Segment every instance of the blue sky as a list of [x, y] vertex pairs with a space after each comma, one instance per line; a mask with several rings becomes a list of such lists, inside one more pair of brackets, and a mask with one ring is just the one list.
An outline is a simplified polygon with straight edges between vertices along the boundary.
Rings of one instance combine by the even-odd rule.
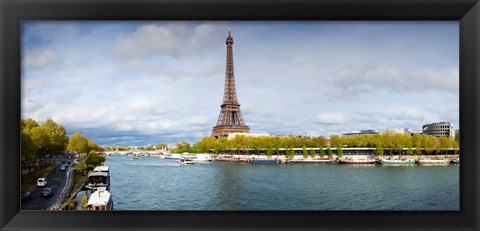
[[297, 22], [265, 21], [261, 22], [245, 21], [143, 21], [81, 22], [27, 21], [22, 23], [22, 118], [33, 118], [41, 123], [50, 118], [66, 127], [68, 135], [78, 132], [102, 145], [142, 145], [185, 141], [193, 143], [210, 134], [217, 120], [222, 100], [225, 74], [226, 48], [225, 41], [230, 23], [235, 43], [233, 48], [237, 93], [244, 119], [253, 132], [261, 133], [324, 136], [368, 129], [410, 128], [419, 132], [423, 124], [444, 121], [450, 121], [459, 130], [459, 30], [457, 21], [388, 22], [309, 21]]

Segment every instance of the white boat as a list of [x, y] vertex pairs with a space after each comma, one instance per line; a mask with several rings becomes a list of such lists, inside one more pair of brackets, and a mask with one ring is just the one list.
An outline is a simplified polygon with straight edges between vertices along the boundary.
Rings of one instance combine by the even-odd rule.
[[93, 172], [105, 172], [109, 173], [109, 167], [107, 166], [98, 166], [94, 168]]
[[112, 210], [113, 208], [113, 201], [111, 197], [111, 194], [107, 191], [105, 187], [100, 187], [96, 190], [98, 191], [93, 192], [88, 200], [86, 208], [89, 210], [101, 211], [104, 210]]
[[105, 187], [108, 191], [110, 184], [110, 177], [108, 172], [92, 172], [92, 173], [88, 175], [88, 181], [85, 187], [94, 191], [98, 189], [98, 188]]
[[446, 165], [450, 163], [450, 160], [448, 159], [420, 159], [416, 162], [419, 164], [423, 164], [436, 165]]
[[213, 156], [212, 154], [208, 154], [204, 153], [205, 154], [183, 154], [182, 157], [191, 160], [193, 162], [209, 162], [213, 161]]
[[398, 164], [402, 165], [411, 164], [415, 164], [415, 160], [413, 159], [380, 159], [380, 161], [379, 162], [384, 165], [393, 165]]
[[177, 161], [181, 164], [186, 164], [184, 165], [189, 164], [193, 164], [195, 163], [191, 160], [187, 158], [182, 158]]
[[164, 158], [167, 159], [174, 159], [178, 160], [182, 158], [182, 154], [173, 154], [167, 153], [169, 154], [164, 154]]

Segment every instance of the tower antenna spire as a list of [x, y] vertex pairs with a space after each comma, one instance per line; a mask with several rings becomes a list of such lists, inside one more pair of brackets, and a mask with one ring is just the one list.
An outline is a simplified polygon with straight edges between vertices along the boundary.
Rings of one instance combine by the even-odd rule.
[[231, 29], [229, 24], [229, 26], [229, 37], [230, 35]]

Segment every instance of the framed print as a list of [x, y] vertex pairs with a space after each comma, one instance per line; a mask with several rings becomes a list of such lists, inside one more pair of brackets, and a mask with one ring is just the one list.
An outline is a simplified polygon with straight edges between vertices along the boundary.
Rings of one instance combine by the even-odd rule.
[[338, 1], [268, 1], [264, 2], [238, 1], [95, 1], [86, 2], [68, 1], [2, 2], [1, 125], [1, 230], [99, 229], [154, 230], [183, 229], [293, 229], [346, 230], [395, 229], [478, 230], [478, 111], [479, 7], [477, 1], [394, 1], [386, 2]]

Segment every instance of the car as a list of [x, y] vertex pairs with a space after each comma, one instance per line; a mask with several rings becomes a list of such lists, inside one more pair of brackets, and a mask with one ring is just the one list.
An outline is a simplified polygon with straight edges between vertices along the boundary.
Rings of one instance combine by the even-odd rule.
[[41, 193], [41, 196], [44, 197], [49, 197], [53, 196], [53, 189], [50, 187], [46, 188], [44, 188]]
[[66, 165], [61, 165], [61, 166], [60, 170], [65, 171], [66, 169]]
[[39, 187], [43, 187], [47, 185], [48, 182], [47, 182], [46, 178], [38, 178], [37, 182], [37, 186]]
[[28, 201], [32, 199], [32, 194], [28, 191], [22, 191], [21, 194], [21, 201]]

